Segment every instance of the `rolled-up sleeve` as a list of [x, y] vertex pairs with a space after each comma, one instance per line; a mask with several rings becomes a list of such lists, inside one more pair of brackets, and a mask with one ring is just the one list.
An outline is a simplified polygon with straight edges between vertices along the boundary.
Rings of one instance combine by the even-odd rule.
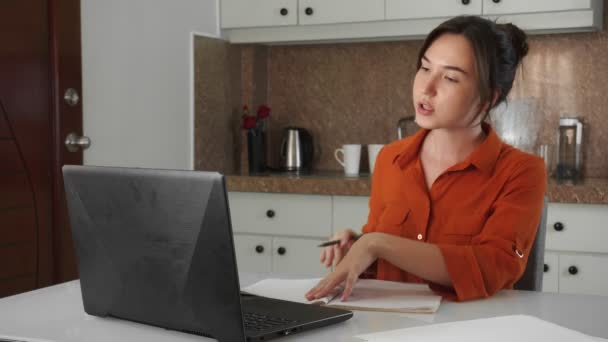
[[543, 161], [537, 158], [531, 158], [518, 165], [493, 205], [491, 212], [480, 233], [472, 238], [470, 245], [455, 245], [447, 243], [438, 243], [454, 288], [448, 288], [435, 284], [431, 284], [432, 289], [451, 299], [462, 301], [488, 297], [502, 289], [509, 288], [521, 277], [526, 267], [528, 256], [534, 241], [543, 209], [546, 186], [546, 175]]

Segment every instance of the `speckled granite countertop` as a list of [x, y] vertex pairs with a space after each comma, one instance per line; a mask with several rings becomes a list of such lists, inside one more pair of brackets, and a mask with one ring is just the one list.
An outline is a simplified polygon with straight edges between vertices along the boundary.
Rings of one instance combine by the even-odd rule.
[[[340, 172], [320, 172], [310, 175], [299, 175], [276, 174], [249, 176], [231, 175], [226, 176], [228, 191], [255, 192], [336, 195], [369, 196], [372, 181], [369, 176], [364, 174], [359, 177], [346, 177]], [[560, 184], [550, 178], [547, 192], [550, 202], [590, 204], [608, 204], [608, 179], [587, 179], [579, 184]]]

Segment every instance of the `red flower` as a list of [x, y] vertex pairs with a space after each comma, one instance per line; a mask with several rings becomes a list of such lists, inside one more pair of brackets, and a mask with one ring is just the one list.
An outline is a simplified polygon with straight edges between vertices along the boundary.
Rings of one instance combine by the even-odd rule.
[[256, 126], [257, 118], [253, 116], [243, 116], [243, 122], [242, 127], [245, 129], [252, 129]]
[[269, 107], [265, 105], [260, 105], [257, 112], [257, 118], [262, 119], [263, 119], [269, 116], [271, 111], [270, 107]]

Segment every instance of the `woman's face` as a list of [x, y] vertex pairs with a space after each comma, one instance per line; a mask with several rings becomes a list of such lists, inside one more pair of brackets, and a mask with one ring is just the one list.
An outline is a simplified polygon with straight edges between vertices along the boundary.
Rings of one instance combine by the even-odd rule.
[[473, 48], [469, 42], [463, 35], [447, 33], [437, 38], [426, 51], [421, 61], [421, 66], [416, 75], [413, 87], [413, 97], [416, 114], [416, 122], [420, 127], [428, 129], [453, 129], [470, 127], [472, 122], [482, 109], [480, 104], [478, 88], [478, 77]]

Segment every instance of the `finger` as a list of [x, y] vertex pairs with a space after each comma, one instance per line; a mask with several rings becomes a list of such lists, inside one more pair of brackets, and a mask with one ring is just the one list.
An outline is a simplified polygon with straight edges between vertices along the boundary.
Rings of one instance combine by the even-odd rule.
[[340, 247], [342, 247], [346, 246], [351, 239], [351, 235], [350, 231], [345, 231], [340, 238]]
[[326, 267], [331, 267], [334, 257], [334, 253], [333, 246], [332, 246], [325, 248], [326, 252], [326, 259], [325, 261]]
[[305, 296], [308, 300], [312, 300], [316, 297], [315, 296], [325, 285], [327, 283], [327, 277], [331, 276], [331, 274], [326, 277], [326, 278], [322, 279], [311, 289], [305, 294]]
[[326, 256], [326, 251], [324, 247], [321, 251], [320, 256], [320, 263], [324, 263]]
[[334, 256], [333, 265], [335, 266], [339, 263], [342, 258], [342, 250], [340, 247], [336, 246], [334, 246]]
[[357, 274], [353, 272], [349, 272], [345, 283], [345, 287], [342, 294], [341, 299], [342, 301], [346, 301], [348, 298], [352, 293], [355, 284], [357, 280], [358, 276]]
[[341, 275], [337, 274], [334, 272], [331, 277], [330, 276], [327, 280], [319, 289], [315, 294], [314, 297], [316, 299], [322, 298], [326, 296], [332, 290], [344, 280], [345, 276], [346, 275]]

